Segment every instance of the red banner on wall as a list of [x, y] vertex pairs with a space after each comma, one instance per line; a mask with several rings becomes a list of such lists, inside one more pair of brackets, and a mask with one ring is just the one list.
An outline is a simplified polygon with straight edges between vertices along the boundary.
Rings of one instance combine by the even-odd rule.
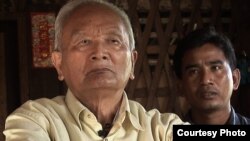
[[54, 37], [55, 39], [54, 31], [55, 13], [49, 12], [35, 12], [31, 13], [31, 21], [32, 31], [31, 29], [32, 35], [32, 42], [33, 62], [33, 66], [36, 68], [43, 68], [52, 67], [51, 59], [50, 58], [51, 50], [53, 49], [54, 45]]

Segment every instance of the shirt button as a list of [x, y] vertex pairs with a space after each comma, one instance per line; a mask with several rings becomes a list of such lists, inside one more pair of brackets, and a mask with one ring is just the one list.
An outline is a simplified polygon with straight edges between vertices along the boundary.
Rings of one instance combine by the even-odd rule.
[[89, 114], [86, 116], [89, 118], [91, 118], [91, 115]]
[[104, 141], [108, 141], [107, 137], [106, 139], [105, 137]]

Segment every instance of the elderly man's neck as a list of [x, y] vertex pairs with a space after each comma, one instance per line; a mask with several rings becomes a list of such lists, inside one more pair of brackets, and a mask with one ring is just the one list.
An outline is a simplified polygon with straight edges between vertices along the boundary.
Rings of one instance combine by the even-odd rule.
[[81, 97], [78, 97], [82, 104], [87, 107], [90, 111], [94, 113], [98, 121], [103, 125], [108, 124], [106, 123], [110, 124], [112, 123], [117, 112], [121, 104], [121, 103], [123, 96], [123, 90], [119, 91], [107, 91], [104, 90], [100, 91], [90, 92], [83, 94], [85, 95], [81, 95]]

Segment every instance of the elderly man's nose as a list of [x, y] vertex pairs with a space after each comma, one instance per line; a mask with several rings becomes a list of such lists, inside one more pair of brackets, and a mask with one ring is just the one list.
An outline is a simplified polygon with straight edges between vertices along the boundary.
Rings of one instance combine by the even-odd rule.
[[96, 54], [91, 56], [91, 60], [97, 60], [101, 59], [106, 60], [108, 59], [107, 55], [98, 55]]
[[107, 60], [109, 58], [107, 49], [102, 45], [95, 45], [97, 46], [93, 47], [93, 52], [91, 56], [91, 60]]

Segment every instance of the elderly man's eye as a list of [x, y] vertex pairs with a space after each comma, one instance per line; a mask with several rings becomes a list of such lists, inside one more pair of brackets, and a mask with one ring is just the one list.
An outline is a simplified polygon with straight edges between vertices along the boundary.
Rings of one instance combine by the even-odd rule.
[[111, 38], [107, 40], [108, 44], [115, 47], [121, 46], [122, 43], [119, 39]]
[[85, 45], [89, 44], [91, 41], [86, 39], [82, 40], [81, 40], [80, 44]]
[[120, 41], [115, 39], [112, 39], [111, 41], [113, 44], [120, 45]]
[[81, 39], [80, 41], [79, 39], [75, 47], [75, 48], [79, 50], [82, 50], [91, 46], [92, 42], [92, 40], [88, 39]]
[[77, 47], [83, 48], [84, 47], [90, 46], [92, 42], [91, 40], [87, 39], [82, 39], [84, 40], [80, 40], [77, 45]]

